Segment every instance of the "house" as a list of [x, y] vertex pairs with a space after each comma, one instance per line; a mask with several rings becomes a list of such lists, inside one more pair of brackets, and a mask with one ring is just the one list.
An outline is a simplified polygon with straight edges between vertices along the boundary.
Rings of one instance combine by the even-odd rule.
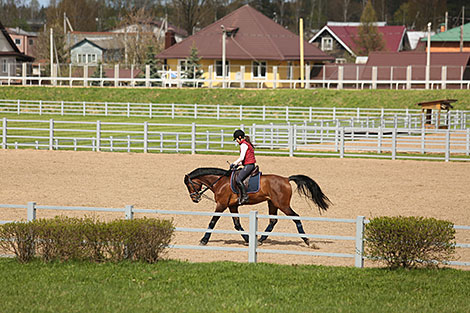
[[[358, 57], [358, 49], [356, 41], [359, 38], [358, 33], [361, 23], [352, 23], [328, 22], [325, 26], [310, 39], [309, 43], [317, 45], [324, 52], [335, 57], [337, 63], [345, 63], [349, 60]], [[396, 52], [409, 49], [409, 43], [406, 34], [406, 30], [405, 26], [389, 26], [385, 25], [385, 22], [378, 22], [377, 24], [378, 32], [382, 34], [382, 37], [385, 43], [385, 50], [391, 52]]]
[[7, 28], [8, 33], [17, 46], [20, 52], [29, 56], [36, 57], [36, 48], [38, 36], [36, 32], [28, 32], [18, 27], [14, 28]]
[[175, 34], [175, 38], [176, 42], [180, 42], [188, 36], [187, 31], [171, 24], [170, 24], [165, 20], [152, 21], [154, 20], [143, 21], [129, 25], [124, 26], [116, 28], [109, 31], [115, 33], [135, 33], [140, 32], [153, 33], [157, 40], [163, 40], [165, 37], [165, 33], [171, 28]]
[[12, 76], [16, 75], [16, 72], [21, 70], [20, 65], [25, 62], [33, 62], [34, 58], [23, 53], [19, 50], [17, 45], [13, 41], [5, 27], [0, 23], [0, 76]]
[[[218, 85], [222, 83], [223, 73], [222, 61], [223, 57], [223, 45], [222, 39], [225, 33], [226, 79], [243, 82], [248, 81], [252, 84], [261, 84], [267, 87], [272, 87], [273, 80], [300, 79], [299, 65], [300, 61], [300, 37], [291, 32], [248, 5], [245, 5], [236, 10], [191, 36], [161, 52], [157, 57], [162, 60], [173, 71], [177, 70], [178, 66], [184, 71], [186, 64], [186, 60], [194, 46], [197, 50], [200, 63], [204, 71], [203, 77]], [[304, 56], [305, 64], [312, 66], [335, 60], [316, 47], [304, 41]], [[283, 87], [282, 83], [277, 85]]]
[[71, 63], [77, 65], [95, 65], [99, 63], [112, 63], [120, 61], [122, 58], [125, 50], [124, 41], [114, 36], [108, 36], [110, 37], [105, 37], [90, 39], [86, 38], [73, 45], [70, 49], [70, 53]]
[[[462, 51], [461, 51], [460, 47], [461, 39], [461, 27], [459, 26], [446, 31], [440, 32], [435, 34], [431, 36], [430, 40], [431, 48], [430, 50], [431, 52], [470, 52], [470, 23], [468, 23], [463, 25], [462, 47]], [[427, 36], [420, 40], [420, 44], [426, 46], [427, 40]]]

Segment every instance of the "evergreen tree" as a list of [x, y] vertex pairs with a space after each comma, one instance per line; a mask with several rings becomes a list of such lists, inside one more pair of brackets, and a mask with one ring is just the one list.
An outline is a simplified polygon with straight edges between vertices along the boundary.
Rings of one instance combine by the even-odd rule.
[[372, 5], [371, 0], [369, 0], [364, 8], [360, 21], [361, 23], [358, 30], [358, 37], [354, 40], [357, 46], [356, 53], [362, 56], [367, 56], [370, 52], [375, 51], [383, 51], [385, 48], [385, 43], [382, 37], [382, 34], [378, 31], [378, 27], [376, 26], [377, 18], [376, 13]]
[[[102, 73], [102, 65], [101, 61], [99, 61], [93, 73], [90, 77], [91, 78], [107, 78], [107, 77], [104, 71]], [[93, 86], [101, 86], [101, 81], [95, 80], [91, 82], [92, 87]], [[112, 82], [106, 81], [104, 83], [103, 81], [103, 86], [110, 86]]]
[[[189, 79], [198, 79], [202, 76], [203, 72], [199, 63], [200, 59], [198, 55], [198, 51], [194, 44], [191, 48], [190, 56], [186, 59], [186, 69], [184, 72], [184, 78]], [[194, 84], [190, 82], [188, 82], [183, 85], [187, 86], [194, 86]], [[198, 83], [198, 87], [202, 85], [202, 83]]]

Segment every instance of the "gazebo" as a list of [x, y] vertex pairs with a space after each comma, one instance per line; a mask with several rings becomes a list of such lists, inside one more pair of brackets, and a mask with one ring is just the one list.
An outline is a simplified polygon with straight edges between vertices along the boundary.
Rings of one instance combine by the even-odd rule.
[[[454, 107], [450, 104], [457, 101], [456, 99], [446, 99], [444, 100], [438, 100], [427, 102], [421, 102], [416, 104], [422, 107], [422, 113], [424, 113], [425, 118], [423, 119], [424, 127], [427, 128], [432, 128], [445, 129], [450, 126], [445, 124], [440, 126], [440, 120], [441, 111], [444, 110], [447, 112]], [[435, 124], [433, 124], [433, 110], [436, 110], [435, 115], [436, 113]]]

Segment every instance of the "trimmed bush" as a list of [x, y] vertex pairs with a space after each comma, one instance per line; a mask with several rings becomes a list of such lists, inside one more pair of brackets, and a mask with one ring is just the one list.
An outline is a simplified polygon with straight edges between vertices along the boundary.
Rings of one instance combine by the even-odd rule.
[[414, 268], [422, 266], [428, 267], [432, 267], [436, 266], [440, 263], [450, 260], [455, 252], [455, 230], [452, 223], [448, 221], [438, 220], [433, 218], [415, 217], [380, 217], [372, 219], [365, 227], [365, 239], [366, 255], [373, 260], [384, 262], [389, 268]]
[[37, 237], [37, 229], [33, 223], [9, 223], [0, 225], [0, 248], [8, 252], [13, 252], [19, 262], [24, 263], [30, 261], [34, 257], [35, 253], [35, 244]]
[[35, 255], [47, 262], [53, 261], [86, 260], [95, 262], [112, 261], [116, 262], [126, 259], [142, 261], [153, 263], [158, 261], [173, 237], [174, 227], [172, 221], [147, 218], [128, 220], [118, 220], [107, 223], [88, 218], [71, 218], [62, 216], [51, 219], [42, 219], [31, 222], [11, 223], [0, 226], [0, 244], [3, 249], [14, 253], [20, 262], [29, 262]]

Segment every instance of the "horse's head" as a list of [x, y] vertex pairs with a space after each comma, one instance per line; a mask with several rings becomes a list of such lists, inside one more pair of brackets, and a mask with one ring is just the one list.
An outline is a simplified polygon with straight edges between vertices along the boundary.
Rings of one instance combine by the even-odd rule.
[[187, 175], [185, 175], [184, 182], [187, 188], [190, 195], [192, 201], [196, 203], [200, 202], [201, 198], [201, 194], [200, 192], [203, 186], [201, 182], [196, 178], [195, 180], [191, 180], [191, 178]]

